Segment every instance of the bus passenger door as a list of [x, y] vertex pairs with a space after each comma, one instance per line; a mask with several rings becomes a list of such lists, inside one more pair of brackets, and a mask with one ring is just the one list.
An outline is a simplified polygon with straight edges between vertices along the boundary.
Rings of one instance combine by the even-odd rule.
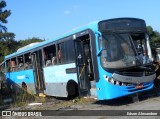
[[32, 59], [33, 65], [33, 69], [35, 81], [36, 92], [37, 94], [42, 93], [44, 93], [45, 88], [45, 84], [43, 74], [43, 72], [42, 65], [43, 67], [42, 62], [42, 51], [40, 50], [37, 51], [32, 53]]
[[79, 92], [80, 96], [83, 96], [90, 95], [90, 81], [88, 76], [90, 75], [89, 72], [88, 68], [91, 68], [87, 66], [89, 66], [88, 59], [86, 56], [87, 55], [86, 50], [90, 50], [89, 46], [88, 48], [86, 47], [90, 45], [88, 44], [90, 43], [83, 40], [85, 39], [81, 40], [83, 39], [76, 39], [75, 42], [75, 52], [76, 56], [75, 54], [76, 61], [77, 73], [79, 88]]

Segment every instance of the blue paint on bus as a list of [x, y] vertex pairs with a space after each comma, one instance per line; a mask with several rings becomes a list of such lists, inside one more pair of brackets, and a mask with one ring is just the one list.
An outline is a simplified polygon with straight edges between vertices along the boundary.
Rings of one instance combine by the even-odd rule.
[[112, 84], [107, 82], [101, 74], [101, 78], [100, 81], [96, 83], [97, 91], [98, 96], [97, 94], [97, 96], [99, 100], [110, 99], [112, 99], [125, 96], [140, 92], [152, 89], [154, 85], [153, 82], [154, 81], [147, 83], [143, 83], [144, 87], [143, 85], [143, 89], [136, 89], [136, 84], [134, 84], [130, 86], [120, 86]]
[[31, 83], [29, 84], [33, 84], [36, 82], [34, 80], [33, 69], [29, 69], [31, 70], [25, 70], [14, 72], [8, 72], [6, 73], [6, 77], [7, 79], [17, 83], [17, 84], [21, 84], [22, 82]]

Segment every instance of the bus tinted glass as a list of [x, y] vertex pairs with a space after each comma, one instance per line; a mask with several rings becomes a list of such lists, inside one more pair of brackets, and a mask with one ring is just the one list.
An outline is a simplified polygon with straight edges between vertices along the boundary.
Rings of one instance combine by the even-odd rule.
[[121, 19], [115, 19], [107, 20], [99, 22], [99, 29], [101, 32], [108, 31], [120, 31], [118, 32], [123, 31], [138, 30], [146, 31], [146, 25], [144, 21], [145, 20], [137, 19], [127, 19], [123, 18]]

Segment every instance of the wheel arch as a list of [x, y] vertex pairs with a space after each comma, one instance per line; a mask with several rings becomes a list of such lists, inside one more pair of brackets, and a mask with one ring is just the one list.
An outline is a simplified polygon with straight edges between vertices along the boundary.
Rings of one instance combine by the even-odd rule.
[[67, 83], [66, 88], [68, 95], [68, 97], [72, 96], [76, 96], [79, 95], [78, 90], [78, 83], [72, 79], [70, 79]]

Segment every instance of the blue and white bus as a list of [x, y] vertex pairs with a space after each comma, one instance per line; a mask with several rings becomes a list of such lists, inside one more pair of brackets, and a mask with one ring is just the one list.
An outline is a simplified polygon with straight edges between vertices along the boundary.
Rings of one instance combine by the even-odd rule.
[[42, 93], [46, 95], [60, 97], [67, 97], [79, 93], [80, 96], [88, 95], [89, 96], [96, 96], [98, 100], [112, 99], [133, 94], [144, 91], [152, 89], [154, 85], [153, 82], [156, 76], [154, 70], [152, 67], [152, 56], [145, 21], [141, 19], [133, 18], [114, 18], [116, 19], [111, 19], [90, 23], [80, 28], [75, 29], [71, 32], [57, 38], [28, 46], [19, 50], [16, 52], [5, 57], [6, 78], [12, 85], [15, 84], [21, 87], [24, 83], [27, 87], [27, 90], [36, 94]]

